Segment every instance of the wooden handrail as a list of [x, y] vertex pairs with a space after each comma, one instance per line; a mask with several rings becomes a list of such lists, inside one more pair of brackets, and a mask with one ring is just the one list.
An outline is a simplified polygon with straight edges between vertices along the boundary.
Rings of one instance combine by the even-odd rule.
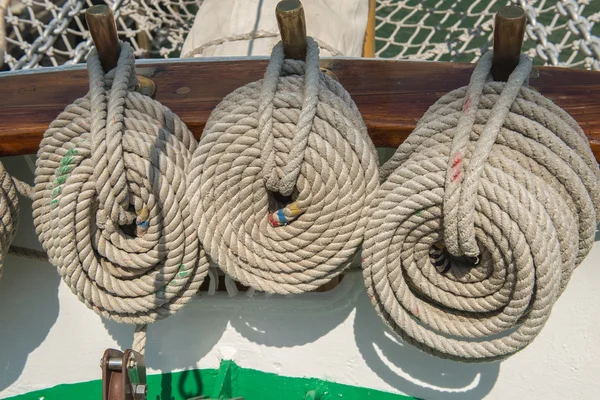
[[[474, 64], [404, 61], [374, 59], [321, 59], [321, 65], [333, 71], [352, 96], [363, 116], [375, 145], [382, 147], [397, 147], [410, 133], [427, 108], [448, 91], [468, 84]], [[69, 104], [88, 91], [87, 72], [84, 65], [65, 68], [50, 68], [18, 73], [0, 73], [0, 156], [18, 155], [37, 152], [39, 142], [49, 123]], [[137, 62], [138, 74], [149, 76], [156, 84], [155, 98], [180, 116], [198, 139], [210, 112], [228, 93], [245, 84], [262, 78], [268, 62], [267, 58], [239, 59], [141, 60]], [[571, 114], [589, 137], [596, 158], [600, 160], [600, 95], [600, 72], [552, 67], [534, 67], [529, 84]]]

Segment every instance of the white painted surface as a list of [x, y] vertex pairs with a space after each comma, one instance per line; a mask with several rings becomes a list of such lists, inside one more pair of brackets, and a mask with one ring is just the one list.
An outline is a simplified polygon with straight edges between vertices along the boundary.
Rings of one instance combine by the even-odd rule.
[[[438, 359], [420, 352], [390, 335], [372, 309], [364, 292], [360, 274], [352, 273], [334, 291], [286, 298], [257, 298], [217, 296], [196, 301], [174, 316], [150, 327], [146, 359], [153, 372], [178, 370], [195, 367], [216, 368], [221, 359], [233, 359], [238, 365], [288, 376], [305, 376], [411, 395], [427, 399], [596, 399], [600, 388], [600, 321], [598, 317], [600, 277], [600, 244], [596, 244], [590, 255], [575, 273], [566, 291], [556, 305], [548, 323], [534, 343], [520, 353], [501, 363], [468, 365]], [[60, 384], [100, 378], [99, 360], [106, 347], [130, 347], [132, 327], [103, 321], [79, 301], [62, 282], [51, 265], [8, 256], [0, 283], [0, 399]], [[33, 246], [37, 243], [31, 220], [30, 201], [21, 206], [21, 222], [16, 244]], [[23, 156], [2, 159], [9, 172], [31, 182], [32, 174]]]

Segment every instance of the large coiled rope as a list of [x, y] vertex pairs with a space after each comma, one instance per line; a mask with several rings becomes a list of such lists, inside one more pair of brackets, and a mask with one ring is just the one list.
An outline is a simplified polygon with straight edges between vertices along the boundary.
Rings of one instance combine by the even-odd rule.
[[122, 43], [117, 67], [105, 75], [94, 48], [87, 61], [91, 91], [65, 109], [46, 131], [38, 152], [33, 209], [36, 231], [52, 262], [71, 289], [84, 303], [102, 316], [123, 323], [138, 324], [135, 337], [134, 350], [143, 351], [145, 324], [166, 317], [180, 309], [196, 294], [207, 272], [208, 262], [198, 242], [185, 194], [185, 170], [197, 144], [191, 133], [177, 116], [161, 104], [132, 90], [136, 82], [133, 53], [129, 44]]
[[306, 62], [285, 59], [282, 43], [275, 46], [263, 80], [251, 83], [232, 92], [212, 111], [188, 171], [190, 203], [196, 207], [195, 216], [201, 241], [211, 259], [234, 279], [257, 290], [282, 294], [310, 291], [331, 280], [347, 267], [362, 241], [368, 206], [379, 183], [377, 155], [357, 107], [341, 85], [321, 72], [318, 65], [318, 45], [309, 37]]
[[487, 53], [475, 68], [469, 86], [448, 93], [430, 108], [407, 140], [383, 168], [382, 175], [387, 177], [375, 196], [364, 244], [364, 276], [369, 295], [377, 311], [392, 329], [404, 339], [427, 352], [441, 357], [464, 361], [489, 361], [506, 357], [526, 347], [542, 329], [556, 300], [566, 285], [572, 272], [591, 249], [600, 204], [598, 167], [583, 131], [568, 114], [526, 85], [531, 68], [531, 60], [524, 55], [507, 83], [489, 81], [492, 56]]

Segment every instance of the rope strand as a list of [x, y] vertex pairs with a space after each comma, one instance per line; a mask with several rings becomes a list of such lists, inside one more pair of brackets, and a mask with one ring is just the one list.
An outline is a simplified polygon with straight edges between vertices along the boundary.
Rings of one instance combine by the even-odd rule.
[[27, 258], [35, 260], [48, 261], [48, 257], [46, 253], [42, 251], [32, 249], [23, 247], [11, 245], [9, 249], [8, 254], [10, 254], [19, 257]]

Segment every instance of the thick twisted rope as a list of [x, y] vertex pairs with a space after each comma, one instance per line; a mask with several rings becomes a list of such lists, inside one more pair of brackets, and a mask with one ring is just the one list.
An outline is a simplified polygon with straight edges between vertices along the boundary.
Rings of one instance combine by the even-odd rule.
[[0, 276], [1, 278], [4, 259], [7, 254], [34, 259], [48, 260], [46, 254], [40, 251], [11, 245], [12, 242], [17, 232], [19, 219], [19, 206], [18, 193], [26, 197], [30, 197], [32, 190], [31, 186], [9, 175], [1, 162], [0, 165]]
[[195, 216], [200, 239], [212, 260], [234, 279], [257, 290], [283, 294], [311, 291], [332, 279], [348, 266], [362, 240], [367, 214], [367, 207], [379, 182], [377, 156], [358, 109], [342, 86], [318, 70], [318, 46], [310, 37], [306, 61], [285, 60], [282, 43], [275, 46], [263, 80], [251, 83], [232, 92], [212, 112], [187, 172], [190, 203], [196, 207]]
[[2, 274], [2, 267], [4, 263], [4, 259], [17, 232], [19, 213], [17, 190], [10, 176], [6, 171], [2, 163], [0, 163], [0, 277]]
[[[198, 242], [185, 194], [185, 171], [197, 144], [191, 133], [177, 116], [161, 104], [132, 90], [135, 85], [133, 52], [128, 44], [122, 43], [118, 67], [104, 75], [96, 50], [92, 51], [88, 60], [90, 87], [89, 94], [68, 106], [46, 131], [38, 152], [33, 209], [36, 231], [51, 261], [74, 293], [89, 307], [102, 316], [119, 322], [142, 325], [168, 316], [180, 309], [196, 294], [208, 270], [208, 262]], [[145, 333], [145, 327], [141, 326], [137, 330], [134, 350], [143, 351], [144, 340], [138, 336]]]
[[[48, 257], [45, 251], [38, 250], [19, 246], [11, 245], [8, 254], [14, 255], [14, 256], [36, 260], [48, 261]], [[33, 200], [34, 190], [32, 186], [25, 182], [21, 181], [15, 177], [11, 177], [12, 183], [17, 192], [28, 199]], [[18, 203], [14, 202], [14, 207], [18, 207]]]
[[569, 280], [571, 273], [591, 249], [600, 203], [600, 176], [598, 167], [583, 131], [567, 113], [526, 85], [532, 62], [524, 56], [506, 84], [489, 80], [492, 56], [487, 53], [476, 67], [469, 86], [446, 94], [426, 112], [415, 130], [383, 168], [382, 174], [387, 178], [375, 195], [364, 243], [364, 276], [369, 295], [378, 313], [401, 337], [424, 351], [441, 357], [464, 361], [487, 361], [504, 358], [524, 348], [536, 337], [549, 317], [552, 307]]

